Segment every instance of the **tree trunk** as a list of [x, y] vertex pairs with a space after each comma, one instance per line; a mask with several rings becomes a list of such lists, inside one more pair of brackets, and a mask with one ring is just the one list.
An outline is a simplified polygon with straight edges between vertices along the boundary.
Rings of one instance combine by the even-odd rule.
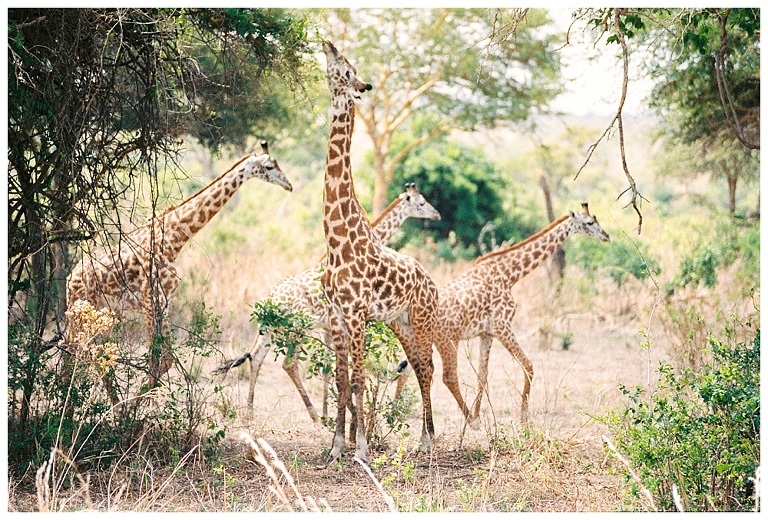
[[387, 194], [389, 184], [391, 180], [391, 173], [388, 175], [387, 169], [385, 163], [385, 157], [383, 153], [377, 149], [375, 152], [375, 168], [374, 189], [371, 219], [375, 218], [383, 212], [388, 207], [388, 198]]
[[[556, 283], [559, 291], [560, 280], [562, 280], [565, 267], [565, 254], [563, 248], [558, 246], [548, 263], [549, 268], [550, 278]], [[545, 174], [541, 174], [540, 179], [540, 184], [544, 194], [545, 204], [548, 218], [551, 223], [556, 219], [553, 207], [550, 187], [547, 181]]]
[[738, 177], [729, 173], [727, 178], [728, 180], [729, 194], [728, 209], [731, 214], [735, 214], [736, 210], [736, 197], [737, 183]]

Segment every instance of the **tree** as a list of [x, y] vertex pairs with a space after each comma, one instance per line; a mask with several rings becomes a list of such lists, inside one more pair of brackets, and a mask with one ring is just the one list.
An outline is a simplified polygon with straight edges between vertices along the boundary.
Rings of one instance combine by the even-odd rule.
[[[375, 178], [372, 213], [378, 214], [386, 207], [388, 190], [397, 166], [411, 150], [453, 129], [471, 130], [522, 121], [534, 110], [544, 110], [545, 103], [559, 93], [558, 77], [559, 63], [553, 48], [554, 37], [542, 30], [548, 22], [545, 12], [540, 10], [476, 9], [344, 9], [328, 11], [326, 23], [329, 36], [343, 48], [364, 79], [375, 87], [358, 108], [358, 114], [373, 145]], [[392, 146], [394, 136], [417, 110], [433, 116], [439, 123], [395, 152]]]
[[[506, 240], [521, 240], [537, 229], [537, 222], [532, 222], [518, 212], [507, 208], [507, 201], [514, 196], [514, 187], [510, 185], [493, 164], [485, 158], [481, 151], [461, 145], [445, 136], [434, 138], [430, 146], [413, 149], [396, 165], [388, 196], [395, 197], [404, 183], [415, 182], [420, 190], [441, 215], [441, 221], [428, 223], [429, 232], [435, 239], [444, 241], [455, 236], [456, 245], [466, 250], [471, 256], [475, 257], [475, 245], [485, 225], [491, 225], [496, 232]], [[437, 123], [424, 114], [414, 118], [412, 132], [419, 135], [429, 131], [429, 127]], [[411, 134], [400, 131], [393, 140], [392, 149], [396, 152], [409, 143]], [[414, 227], [425, 223], [406, 223], [403, 227], [408, 241]]]
[[[21, 416], [24, 423], [41, 355], [55, 343], [43, 341], [44, 331], [62, 321], [63, 280], [69, 263], [68, 245], [93, 239], [106, 229], [121, 231], [120, 213], [134, 214], [127, 195], [147, 183], [152, 214], [160, 197], [158, 175], [165, 163], [172, 163], [183, 136], [190, 135], [213, 146], [245, 137], [252, 128], [254, 121], [219, 116], [251, 104], [267, 119], [274, 110], [266, 108], [275, 98], [263, 94], [268, 79], [276, 78], [299, 82], [306, 62], [306, 20], [289, 11], [258, 9], [8, 9], [8, 168], [9, 172], [8, 235], [9, 322], [17, 332], [31, 339], [16, 343], [25, 350], [16, 357], [26, 364]], [[52, 323], [51, 314], [58, 309], [59, 315]]]

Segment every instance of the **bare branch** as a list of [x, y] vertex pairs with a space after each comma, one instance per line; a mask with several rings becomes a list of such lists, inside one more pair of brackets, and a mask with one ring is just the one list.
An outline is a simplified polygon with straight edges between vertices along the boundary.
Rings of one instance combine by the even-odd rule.
[[574, 180], [576, 179], [587, 164], [595, 150], [604, 137], [608, 134], [616, 123], [618, 127], [620, 151], [623, 170], [630, 186], [620, 194], [617, 199], [629, 191], [631, 195], [630, 202], [624, 207], [631, 206], [638, 216], [637, 234], [641, 233], [643, 217], [638, 205], [638, 201], [647, 200], [638, 192], [635, 180], [629, 170], [626, 158], [624, 132], [622, 113], [627, 94], [629, 62], [626, 41], [620, 27], [620, 18], [628, 10], [618, 7], [614, 12], [613, 21], [614, 31], [621, 46], [623, 63], [623, 79], [621, 96], [616, 114], [606, 129], [597, 141], [590, 146], [587, 152], [587, 158], [575, 175]]

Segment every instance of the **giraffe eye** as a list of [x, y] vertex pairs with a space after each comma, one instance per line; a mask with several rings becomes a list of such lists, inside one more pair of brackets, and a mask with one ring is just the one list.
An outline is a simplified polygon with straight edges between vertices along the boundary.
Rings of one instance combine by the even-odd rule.
[[351, 71], [347, 70], [345, 74], [347, 79], [351, 79]]

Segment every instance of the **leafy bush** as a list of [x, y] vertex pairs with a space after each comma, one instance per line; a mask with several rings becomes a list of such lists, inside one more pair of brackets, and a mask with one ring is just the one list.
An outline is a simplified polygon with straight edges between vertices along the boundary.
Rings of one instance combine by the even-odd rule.
[[[486, 223], [492, 223], [498, 236], [503, 240], [519, 241], [537, 231], [543, 222], [532, 222], [529, 212], [518, 209], [521, 204], [511, 204], [511, 209], [505, 207], [507, 200], [514, 198], [515, 186], [509, 184], [491, 161], [487, 159], [481, 150], [465, 146], [441, 136], [408, 153], [405, 159], [396, 165], [388, 194], [391, 199], [398, 195], [406, 182], [415, 182], [427, 199], [441, 214], [441, 220], [436, 222], [417, 221], [413, 219], [402, 226], [404, 239], [392, 243], [395, 248], [401, 247], [416, 236], [423, 242], [424, 227], [439, 243], [448, 241], [452, 234], [453, 243], [438, 250], [438, 255], [447, 260], [477, 256], [477, 238]], [[421, 135], [434, 129], [428, 118], [418, 118], [409, 131], [396, 134], [391, 147], [393, 154]]]
[[[610, 418], [609, 425], [617, 438], [619, 451], [627, 455], [641, 482], [651, 493], [661, 510], [674, 510], [672, 487], [677, 486], [684, 509], [690, 511], [746, 511], [754, 509], [754, 478], [760, 455], [759, 435], [760, 427], [760, 332], [757, 328], [753, 341], [731, 345], [709, 337], [713, 362], [697, 371], [686, 369], [677, 374], [669, 364], [662, 364], [659, 369], [661, 379], [658, 389], [644, 400], [641, 389], [621, 389], [630, 401], [626, 409]], [[635, 482], [630, 492], [637, 496], [638, 490]]]
[[[398, 375], [393, 367], [398, 363], [401, 353], [399, 342], [391, 329], [381, 322], [369, 322], [366, 326], [364, 359], [366, 378], [364, 393], [366, 425], [366, 437], [369, 442], [380, 443], [391, 433], [405, 431], [409, 426], [407, 419], [414, 400], [411, 394], [401, 395], [399, 399], [393, 400], [387, 394], [390, 384]], [[270, 333], [274, 347], [275, 359], [280, 355], [286, 355], [308, 364], [308, 373], [312, 375], [335, 373], [335, 356], [332, 345], [326, 346], [312, 335], [315, 328], [315, 319], [306, 313], [294, 310], [286, 305], [265, 300], [254, 304], [251, 320], [259, 323], [261, 334]], [[335, 400], [338, 396], [335, 386], [331, 385], [330, 394]], [[333, 427], [332, 421], [328, 421], [328, 425]]]
[[690, 286], [696, 287], [700, 285], [711, 288], [717, 284], [719, 269], [738, 263], [737, 277], [749, 290], [759, 286], [760, 230], [759, 222], [753, 225], [747, 224], [737, 217], [727, 216], [716, 220], [714, 226], [709, 226], [695, 237], [694, 242], [695, 246], [690, 253], [683, 257], [673, 279], [667, 289], [668, 293], [672, 293], [675, 289]]
[[632, 241], [620, 236], [609, 243], [604, 243], [594, 240], [576, 237], [565, 244], [566, 258], [567, 263], [577, 265], [587, 272], [601, 272], [606, 274], [620, 287], [627, 283], [630, 276], [641, 281], [652, 274], [656, 275], [660, 273], [659, 262], [650, 256], [647, 244], [637, 241]]
[[[186, 332], [177, 345], [173, 338], [160, 338], [174, 345], [173, 354], [181, 378], [168, 377], [164, 384], [138, 399], [141, 384], [146, 379], [147, 351], [138, 358], [130, 358], [135, 347], [126, 343], [119, 327], [113, 327], [106, 310], [96, 311], [88, 304], [82, 314], [83, 327], [74, 344], [46, 351], [36, 362], [41, 374], [36, 378], [29, 418], [25, 423], [16, 414], [16, 391], [9, 392], [9, 447], [9, 470], [20, 475], [27, 471], [29, 466], [38, 467], [50, 456], [51, 450], [58, 449], [77, 464], [79, 470], [107, 467], [116, 460], [150, 455], [162, 464], [178, 461], [178, 455], [193, 450], [199, 443], [209, 456], [224, 436], [224, 430], [208, 412], [209, 397], [199, 379], [202, 359], [211, 355], [220, 335], [219, 318], [207, 311], [203, 302], [192, 304], [192, 315], [182, 329]], [[30, 363], [16, 354], [20, 346], [9, 359], [10, 390], [19, 385], [22, 380], [15, 374]], [[11, 343], [23, 343], [29, 339], [20, 327], [14, 327]], [[109, 383], [120, 404], [113, 406], [100, 379]]]

